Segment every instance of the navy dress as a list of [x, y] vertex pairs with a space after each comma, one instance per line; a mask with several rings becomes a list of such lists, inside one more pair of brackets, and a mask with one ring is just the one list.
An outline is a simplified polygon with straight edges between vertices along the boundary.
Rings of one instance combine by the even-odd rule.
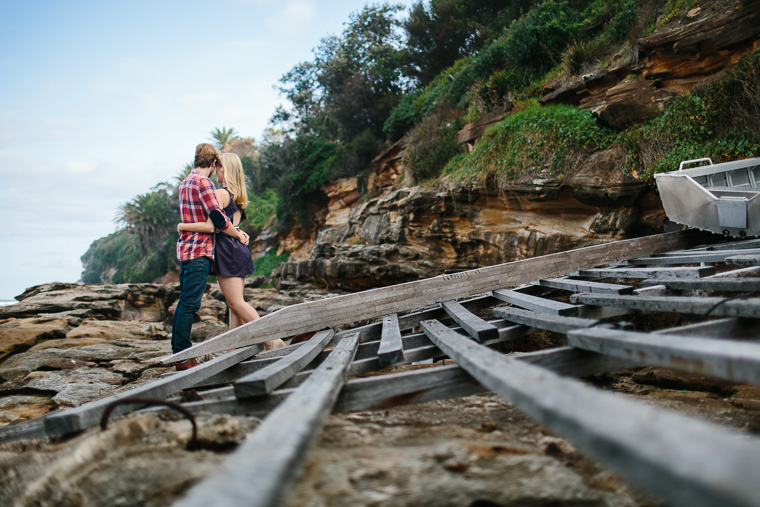
[[[211, 266], [211, 274], [219, 276], [240, 277], [254, 273], [255, 269], [251, 255], [247, 247], [238, 240], [222, 232], [216, 234], [215, 242], [214, 259]], [[227, 217], [232, 223], [234, 213], [239, 210], [230, 191], [223, 187], [230, 195], [230, 202], [223, 210]]]

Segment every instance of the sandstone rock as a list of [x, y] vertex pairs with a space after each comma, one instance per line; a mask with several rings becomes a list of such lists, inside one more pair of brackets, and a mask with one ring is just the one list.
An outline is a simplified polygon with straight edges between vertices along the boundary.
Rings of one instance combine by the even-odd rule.
[[675, 90], [664, 88], [658, 88], [654, 82], [641, 78], [630, 78], [612, 87], [602, 95], [592, 96], [581, 101], [581, 107], [589, 110], [596, 115], [602, 123], [614, 129], [620, 130], [655, 117], [669, 105], [678, 94]]
[[13, 395], [0, 398], [0, 425], [5, 425], [10, 423], [19, 422], [36, 418], [41, 416], [55, 409], [56, 405], [51, 400], [49, 396], [39, 395]]
[[0, 308], [0, 318], [32, 317], [40, 314], [68, 312], [74, 310], [88, 310], [101, 318], [111, 319], [144, 320], [149, 319], [163, 320], [164, 311], [162, 310], [163, 300], [175, 291], [172, 287], [153, 284], [63, 284], [55, 283], [38, 286], [28, 290], [19, 297], [20, 303]]
[[66, 336], [67, 339], [96, 338], [101, 338], [105, 340], [145, 340], [168, 339], [170, 335], [164, 330], [163, 325], [155, 322], [133, 321], [114, 321], [92, 320], [85, 320], [76, 328], [70, 331]]
[[65, 337], [72, 327], [78, 324], [79, 320], [57, 315], [46, 315], [38, 317], [17, 319], [13, 318], [0, 321], [0, 360], [15, 353], [24, 351], [45, 340]]
[[647, 187], [646, 183], [623, 174], [622, 170], [625, 160], [625, 151], [619, 147], [593, 153], [584, 161], [578, 171], [568, 177], [563, 183], [571, 187], [574, 195], [580, 202], [593, 206], [605, 207], [630, 206], [634, 204], [640, 195]]
[[[67, 348], [48, 348], [17, 354], [5, 360], [0, 366], [0, 377], [7, 380], [16, 380], [24, 377], [31, 372], [39, 370], [69, 370], [86, 366], [93, 366], [117, 360], [131, 360], [149, 364], [157, 362], [157, 360], [170, 354], [170, 344], [166, 342], [140, 341], [119, 344], [104, 342], [94, 344], [88, 341], [86, 346]], [[0, 389], [4, 388], [5, 384], [0, 384]]]

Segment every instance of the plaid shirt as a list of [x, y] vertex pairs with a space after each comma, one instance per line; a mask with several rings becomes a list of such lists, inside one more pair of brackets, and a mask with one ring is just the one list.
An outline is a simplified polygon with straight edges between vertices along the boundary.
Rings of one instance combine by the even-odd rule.
[[[215, 194], [214, 183], [197, 169], [193, 169], [191, 173], [182, 181], [179, 187], [180, 216], [183, 223], [206, 222], [211, 211], [216, 210], [222, 211]], [[202, 257], [214, 258], [215, 234], [183, 231], [180, 236], [177, 246], [177, 257], [179, 261], [186, 261]], [[223, 213], [227, 222], [225, 228], [231, 224]]]

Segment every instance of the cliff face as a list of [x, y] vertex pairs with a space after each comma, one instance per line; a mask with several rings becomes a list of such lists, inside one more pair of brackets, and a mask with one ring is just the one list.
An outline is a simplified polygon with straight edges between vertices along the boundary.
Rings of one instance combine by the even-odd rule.
[[718, 76], [723, 70], [760, 45], [757, 36], [760, 32], [760, 0], [750, 0], [738, 4], [719, 7], [707, 6], [690, 10], [682, 19], [668, 25], [637, 41], [632, 55], [625, 61], [617, 63], [606, 69], [593, 72], [573, 81], [547, 83], [543, 88], [545, 95], [540, 101], [545, 104], [560, 103], [577, 105], [595, 114], [601, 122], [612, 128], [624, 129], [636, 123], [655, 117], [677, 97]]
[[[414, 280], [628, 237], [662, 232], [666, 219], [656, 190], [621, 173], [626, 154], [621, 148], [588, 154], [577, 171], [559, 178], [545, 171], [508, 182], [441, 182], [436, 188], [404, 187], [404, 144], [401, 140], [373, 162], [374, 172], [363, 186], [355, 178], [337, 181], [324, 189], [331, 202], [319, 212], [316, 232], [292, 231], [279, 245], [291, 253], [291, 261], [281, 266], [275, 275], [282, 287], [300, 281], [354, 290]], [[656, 116], [676, 98], [714, 79], [745, 54], [760, 46], [760, 0], [750, 0], [735, 4], [712, 4], [690, 10], [673, 22], [634, 43], [632, 55], [616, 55], [617, 63], [574, 80], [546, 83], [542, 104], [564, 103], [576, 105], [592, 112], [602, 124], [621, 130]], [[464, 127], [456, 137], [463, 151], [471, 149], [489, 126], [500, 121], [513, 110], [510, 104]], [[368, 188], [362, 197], [360, 186]]]
[[373, 181], [391, 182], [375, 189], [380, 195], [364, 202], [352, 197], [358, 193], [353, 180], [341, 180], [327, 189], [332, 198], [323, 217], [324, 226], [310, 239], [300, 238], [300, 247], [275, 275], [286, 281], [308, 282], [354, 290], [402, 282], [535, 256], [662, 230], [665, 218], [657, 194], [644, 183], [623, 175], [620, 171], [624, 155], [622, 151], [615, 149], [592, 154], [578, 172], [562, 177], [540, 174], [501, 184], [495, 182], [443, 183], [437, 188], [395, 186], [391, 184], [402, 169], [396, 157], [376, 163], [379, 170]]

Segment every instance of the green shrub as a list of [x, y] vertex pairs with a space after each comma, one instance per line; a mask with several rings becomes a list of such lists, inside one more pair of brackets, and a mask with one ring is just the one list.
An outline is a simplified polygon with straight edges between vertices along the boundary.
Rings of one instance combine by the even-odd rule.
[[540, 107], [534, 104], [509, 116], [497, 125], [490, 128], [468, 156], [454, 157], [446, 168], [444, 173], [456, 178], [469, 179], [475, 177], [484, 179], [493, 174], [504, 180], [509, 180], [524, 174], [548, 169], [552, 174], [566, 173], [576, 167], [584, 154], [597, 149], [605, 148], [611, 145], [613, 138], [612, 132], [598, 125], [590, 113], [571, 106], [560, 105]]
[[285, 252], [277, 256], [276, 249], [272, 248], [263, 256], [254, 259], [254, 264], [256, 271], [255, 276], [269, 276], [276, 267], [281, 263], [287, 261], [289, 257], [289, 253]]
[[408, 136], [404, 162], [415, 183], [437, 177], [450, 159], [458, 152], [458, 146], [456, 140], [456, 133], [462, 125], [456, 119], [456, 111], [444, 112], [433, 112], [423, 118], [420, 124], [416, 126]]
[[681, 160], [710, 157], [714, 163], [760, 155], [760, 78], [760, 49], [745, 57], [722, 78], [715, 81], [704, 89], [676, 99], [670, 107], [657, 117], [637, 127], [621, 133], [619, 139], [628, 152], [626, 170], [632, 174], [649, 180], [653, 174], [677, 169]]
[[567, 1], [547, 0], [531, 10], [512, 24], [509, 30], [509, 36], [506, 41], [505, 54], [511, 64], [532, 70], [537, 75], [546, 71], [559, 63], [561, 56], [568, 44], [580, 35], [582, 26], [579, 12], [571, 8]]
[[269, 188], [259, 195], [249, 191], [249, 204], [246, 208], [246, 220], [241, 225], [242, 227], [251, 226], [256, 228], [260, 228], [272, 226], [275, 222], [277, 217], [277, 209], [280, 204], [280, 196], [273, 188]]

